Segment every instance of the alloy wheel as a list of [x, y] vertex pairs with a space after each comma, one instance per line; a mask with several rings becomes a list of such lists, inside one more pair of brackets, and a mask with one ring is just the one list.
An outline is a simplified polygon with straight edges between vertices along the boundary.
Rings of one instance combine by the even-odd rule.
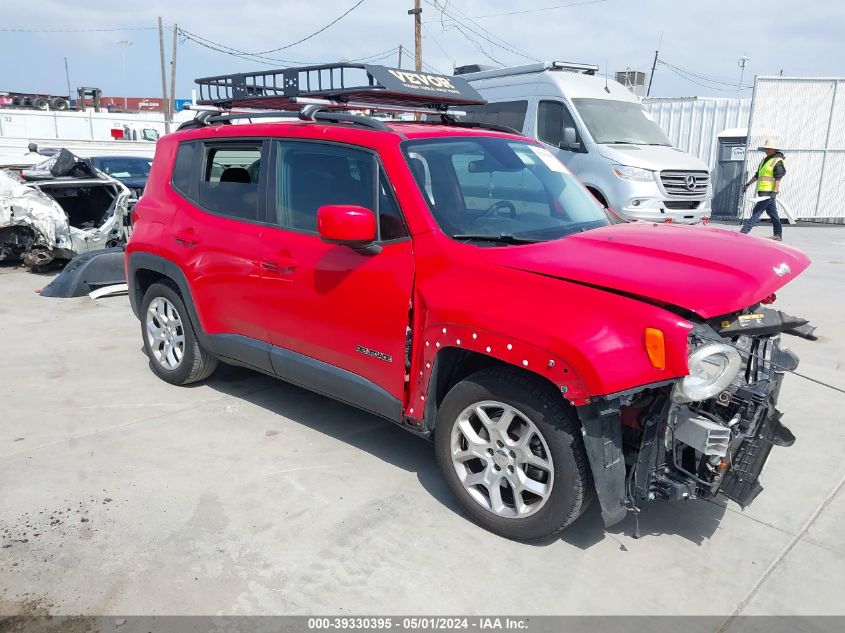
[[185, 333], [181, 317], [173, 304], [164, 297], [158, 296], [150, 303], [147, 312], [145, 322], [149, 347], [157, 363], [162, 367], [168, 370], [175, 370], [181, 364], [185, 350]]
[[471, 497], [481, 506], [498, 516], [506, 518], [523, 518], [534, 514], [544, 506], [551, 494], [554, 475], [552, 457], [546, 442], [536, 425], [524, 414], [510, 405], [495, 401], [480, 401], [464, 409], [453, 426], [450, 443], [452, 463], [459, 480]]

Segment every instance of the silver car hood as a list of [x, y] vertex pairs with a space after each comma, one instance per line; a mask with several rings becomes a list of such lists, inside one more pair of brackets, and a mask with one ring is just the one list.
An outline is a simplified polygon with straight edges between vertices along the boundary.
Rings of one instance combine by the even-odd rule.
[[617, 144], [598, 144], [599, 152], [603, 157], [624, 165], [656, 171], [667, 170], [702, 171], [709, 171], [707, 165], [702, 161], [694, 156], [676, 148], [667, 146], [631, 145]]

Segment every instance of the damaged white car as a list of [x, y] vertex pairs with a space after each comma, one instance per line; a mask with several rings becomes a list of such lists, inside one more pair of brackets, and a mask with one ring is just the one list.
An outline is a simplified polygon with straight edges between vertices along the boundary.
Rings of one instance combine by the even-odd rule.
[[80, 253], [121, 245], [126, 242], [129, 232], [129, 210], [130, 190], [119, 181], [93, 168], [89, 162], [64, 149], [57, 154], [32, 168], [17, 172], [0, 170], [0, 260], [22, 260], [28, 266], [35, 269], [43, 268], [55, 260], [67, 260]]

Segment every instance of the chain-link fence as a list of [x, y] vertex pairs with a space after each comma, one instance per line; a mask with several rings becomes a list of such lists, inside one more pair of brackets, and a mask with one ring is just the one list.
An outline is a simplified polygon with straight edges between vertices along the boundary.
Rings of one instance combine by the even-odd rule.
[[[787, 215], [802, 220], [820, 220], [830, 222], [845, 222], [845, 108], [845, 78], [816, 78], [756, 77], [752, 103], [745, 166], [746, 181], [754, 174], [765, 153], [757, 149], [769, 138], [773, 138], [784, 153], [787, 173], [781, 185], [778, 202]], [[742, 204], [742, 217], [749, 217], [753, 206], [753, 195], [748, 194]]]

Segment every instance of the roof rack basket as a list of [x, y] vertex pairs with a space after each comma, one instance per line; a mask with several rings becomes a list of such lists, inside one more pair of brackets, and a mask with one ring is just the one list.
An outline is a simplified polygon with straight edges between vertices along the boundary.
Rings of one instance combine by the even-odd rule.
[[198, 104], [215, 106], [226, 109], [237, 108], [284, 110], [299, 110], [303, 104], [321, 102], [337, 107], [378, 109], [379, 105], [396, 109], [422, 110], [445, 113], [449, 107], [484, 104], [484, 99], [463, 78], [410, 71], [369, 64], [336, 63], [330, 64], [233, 74], [196, 79], [199, 90]]

